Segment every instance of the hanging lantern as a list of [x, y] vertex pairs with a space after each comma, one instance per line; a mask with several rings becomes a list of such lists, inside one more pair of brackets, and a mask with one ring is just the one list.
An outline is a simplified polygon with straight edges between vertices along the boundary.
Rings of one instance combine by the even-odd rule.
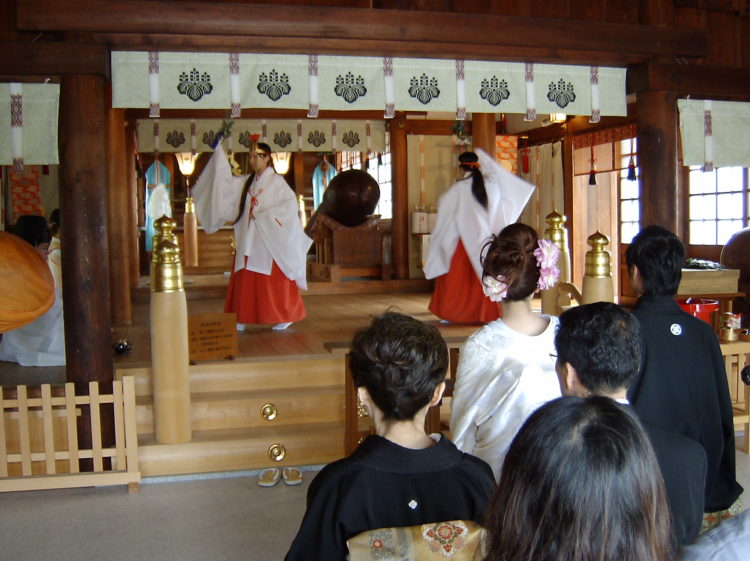
[[592, 143], [590, 150], [590, 164], [591, 168], [590, 170], [588, 184], [591, 186], [597, 186], [596, 175], [595, 161], [594, 152], [594, 147]]
[[185, 208], [183, 219], [184, 245], [184, 264], [188, 267], [198, 267], [198, 244], [197, 219], [194, 202], [190, 194], [189, 179], [195, 168], [195, 162], [197, 158], [197, 153], [191, 152], [175, 153], [181, 173], [185, 176], [186, 192]]
[[634, 151], [633, 140], [631, 137], [630, 146], [631, 150], [630, 151], [631, 153], [628, 166], [627, 179], [629, 181], [636, 181], [637, 178], [634, 157]]

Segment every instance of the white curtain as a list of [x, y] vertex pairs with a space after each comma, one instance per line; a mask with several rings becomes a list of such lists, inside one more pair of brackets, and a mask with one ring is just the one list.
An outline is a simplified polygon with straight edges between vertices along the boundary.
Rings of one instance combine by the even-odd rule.
[[528, 147], [528, 173], [524, 173], [523, 161], [524, 157], [523, 150], [519, 150], [519, 176], [537, 187], [518, 220], [535, 228], [541, 237], [548, 226], [544, 218], [554, 210], [564, 215], [563, 175], [562, 160], [562, 141], [552, 143]]

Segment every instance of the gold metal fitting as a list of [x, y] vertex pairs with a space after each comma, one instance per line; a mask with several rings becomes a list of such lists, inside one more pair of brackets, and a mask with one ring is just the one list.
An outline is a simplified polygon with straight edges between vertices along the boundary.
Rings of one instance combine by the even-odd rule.
[[278, 408], [272, 403], [266, 403], [261, 406], [260, 413], [262, 418], [267, 421], [273, 421], [277, 416], [278, 412]]
[[276, 443], [271, 445], [268, 449], [267, 455], [271, 460], [275, 462], [279, 462], [283, 460], [286, 454], [286, 450], [284, 446], [280, 443]]
[[192, 197], [187, 197], [185, 201], [185, 206], [184, 213], [187, 214], [195, 214], [195, 206], [194, 201]]
[[592, 249], [585, 254], [585, 276], [589, 277], [606, 278], [611, 278], [611, 267], [610, 263], [611, 257], [610, 253], [603, 248], [609, 244], [609, 239], [598, 231], [587, 238], [587, 243]]
[[157, 232], [153, 239], [153, 245], [151, 275], [151, 292], [178, 292], [184, 290], [183, 285], [180, 251], [174, 231], [176, 227], [176, 222], [170, 218], [163, 216], [155, 221], [154, 225]]
[[552, 242], [562, 251], [566, 251], [568, 246], [567, 239], [567, 231], [565, 228], [566, 217], [555, 210], [553, 212], [546, 216], [545, 220], [550, 227], [544, 230], [544, 238]]

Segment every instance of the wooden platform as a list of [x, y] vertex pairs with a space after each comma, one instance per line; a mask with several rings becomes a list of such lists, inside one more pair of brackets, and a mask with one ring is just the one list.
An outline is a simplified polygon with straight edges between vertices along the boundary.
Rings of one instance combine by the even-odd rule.
[[[154, 437], [148, 287], [143, 281], [133, 307], [134, 321], [131, 326], [113, 328], [112, 341], [126, 337], [134, 349], [128, 354], [115, 357], [116, 379], [131, 374], [135, 379], [136, 413], [141, 475], [146, 476], [168, 475], [250, 469], [272, 466], [324, 464], [344, 456], [344, 348], [356, 330], [365, 327], [373, 316], [390, 308], [436, 325], [447, 339], [454, 341], [464, 338], [476, 330], [480, 325], [441, 324], [429, 311], [430, 285], [425, 281], [382, 281], [353, 280], [337, 283], [312, 283], [309, 291], [302, 294], [308, 316], [284, 331], [272, 331], [269, 326], [251, 326], [238, 336], [239, 355], [233, 360], [215, 360], [190, 366], [192, 440], [185, 444], [158, 444]], [[191, 278], [188, 274], [186, 286], [189, 315], [223, 311], [223, 297], [227, 282], [222, 275], [203, 275]], [[41, 382], [62, 383], [65, 379], [65, 368], [26, 368], [0, 361], [0, 385]], [[211, 298], [211, 290], [220, 296]]]

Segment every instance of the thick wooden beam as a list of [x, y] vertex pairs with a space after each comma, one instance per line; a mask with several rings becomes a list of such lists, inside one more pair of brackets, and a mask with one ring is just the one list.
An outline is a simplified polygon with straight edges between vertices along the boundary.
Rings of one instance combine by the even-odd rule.
[[392, 164], [392, 239], [392, 265], [395, 279], [409, 279], [409, 258], [408, 237], [409, 233], [408, 182], [408, 150], [407, 145], [406, 120], [403, 115], [397, 115], [389, 124]]
[[30, 31], [81, 31], [95, 33], [129, 33], [142, 35], [161, 34], [180, 34], [187, 45], [191, 36], [247, 36], [290, 39], [295, 38], [305, 39], [303, 53], [313, 46], [318, 53], [320, 40], [343, 40], [354, 47], [363, 41], [387, 42], [430, 43], [446, 45], [433, 56], [452, 56], [454, 44], [511, 48], [537, 49], [541, 45], [558, 50], [641, 54], [647, 59], [660, 56], [703, 57], [707, 52], [706, 34], [698, 30], [575, 20], [561, 20], [463, 13], [306, 6], [289, 6], [219, 2], [181, 2], [130, 0], [111, 2], [100, 0], [18, 0], [17, 28]]
[[480, 148], [487, 152], [494, 160], [495, 154], [496, 122], [494, 113], [474, 113], [472, 116], [472, 140], [473, 148]]
[[679, 97], [687, 95], [702, 98], [745, 101], [750, 99], [750, 73], [747, 68], [737, 68], [682, 64], [649, 63], [636, 66], [628, 69], [627, 76], [627, 93], [635, 93], [647, 91], [672, 91]]
[[62, 78], [60, 100], [60, 158], [61, 180], [60, 205], [63, 241], [62, 254], [62, 273], [65, 315], [65, 338], [68, 381], [81, 383], [92, 381], [112, 382], [113, 378], [108, 260], [107, 219], [107, 190], [102, 187], [106, 185], [104, 110], [104, 81], [98, 76], [69, 76]]
[[103, 76], [109, 76], [109, 50], [105, 45], [85, 43], [39, 42], [0, 41], [0, 53], [4, 53], [0, 61], [0, 75], [50, 75], [75, 74], [91, 74]]
[[679, 218], [681, 214], [680, 193], [677, 169], [678, 165], [678, 147], [677, 140], [678, 120], [676, 98], [672, 92], [652, 91], [639, 93], [637, 97], [638, 109], [637, 123], [638, 163], [640, 171], [640, 227], [655, 224], [665, 227], [684, 239]]
[[130, 235], [131, 215], [128, 211], [129, 201], [129, 190], [127, 164], [128, 160], [125, 142], [125, 128], [124, 109], [108, 109], [105, 123], [107, 164], [107, 190], [110, 290], [110, 304], [112, 323], [117, 326], [130, 325], [132, 321], [130, 269], [130, 244], [132, 240]]

